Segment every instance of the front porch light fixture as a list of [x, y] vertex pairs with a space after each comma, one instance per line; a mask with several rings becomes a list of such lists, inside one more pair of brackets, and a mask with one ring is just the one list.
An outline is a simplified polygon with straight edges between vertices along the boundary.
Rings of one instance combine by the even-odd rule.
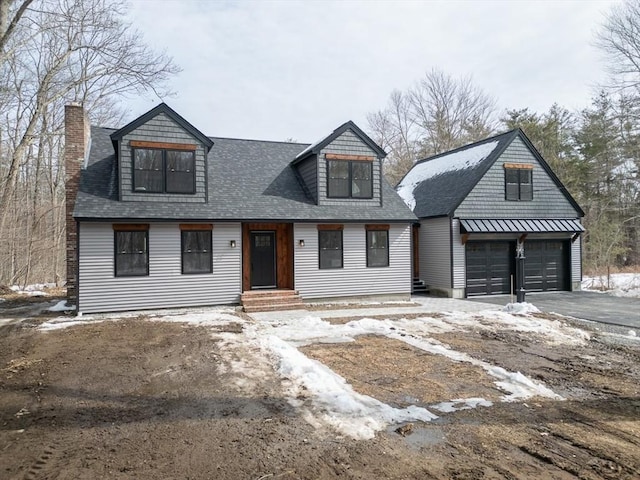
[[303, 247], [305, 246], [305, 242], [304, 239], [300, 239], [298, 243], [299, 247]]
[[230, 240], [230, 243], [229, 244], [231, 248], [235, 248], [236, 246], [236, 241], [234, 240]]

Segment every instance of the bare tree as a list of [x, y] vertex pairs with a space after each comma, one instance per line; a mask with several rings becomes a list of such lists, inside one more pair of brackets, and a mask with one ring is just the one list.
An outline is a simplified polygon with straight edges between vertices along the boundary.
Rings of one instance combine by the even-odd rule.
[[63, 108], [65, 103], [77, 101], [85, 104], [94, 119], [118, 123], [124, 112], [119, 103], [124, 96], [151, 93], [159, 97], [168, 94], [167, 81], [178, 69], [165, 54], [152, 51], [125, 20], [126, 4], [120, 0], [34, 0], [18, 2], [0, 0], [0, 39], [2, 43], [0, 67], [0, 241], [9, 247], [0, 253], [0, 282], [56, 279], [62, 270], [64, 223], [63, 165], [61, 161], [63, 149]]
[[494, 131], [497, 123], [495, 100], [474, 85], [470, 77], [457, 79], [441, 71], [434, 69], [424, 75], [426, 76], [405, 92], [393, 90], [386, 108], [368, 115], [369, 128], [373, 136], [389, 154], [385, 167], [385, 175], [392, 184], [396, 184], [411, 167], [415, 160], [440, 153], [486, 137]]
[[607, 16], [605, 21], [596, 36], [596, 44], [605, 54], [614, 87], [622, 89], [632, 88], [637, 90], [640, 86], [640, 0], [627, 0], [619, 5], [614, 5]]
[[495, 100], [473, 84], [471, 76], [458, 79], [434, 69], [426, 74], [424, 78], [413, 88], [409, 91], [409, 96], [415, 123], [421, 129], [420, 142], [420, 154], [424, 156], [432, 155], [456, 148], [470, 142], [484, 138], [494, 131], [496, 123], [495, 112], [496, 114]]

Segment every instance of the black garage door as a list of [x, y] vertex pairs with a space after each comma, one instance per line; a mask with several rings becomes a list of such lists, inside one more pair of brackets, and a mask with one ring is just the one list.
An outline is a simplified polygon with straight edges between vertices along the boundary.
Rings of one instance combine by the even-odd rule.
[[525, 241], [525, 287], [527, 292], [563, 290], [568, 290], [569, 280], [569, 267], [568, 263], [569, 255], [569, 242], [557, 240], [558, 241]]
[[466, 292], [467, 296], [510, 293], [510, 283], [514, 265], [515, 247], [515, 242], [504, 242], [495, 241], [491, 242], [466, 242]]

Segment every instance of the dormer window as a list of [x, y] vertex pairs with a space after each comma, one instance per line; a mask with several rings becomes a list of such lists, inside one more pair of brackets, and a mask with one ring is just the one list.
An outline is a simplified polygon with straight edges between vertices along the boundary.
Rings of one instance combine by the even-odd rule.
[[139, 193], [195, 194], [195, 145], [165, 144], [168, 148], [142, 148], [135, 144], [141, 144], [146, 142], [132, 142], [133, 170], [133, 191]]
[[359, 198], [370, 199], [373, 195], [373, 188], [372, 161], [364, 160], [365, 161], [358, 160], [354, 161], [350, 160], [327, 160], [327, 167], [328, 176], [327, 187], [327, 197], [332, 198]]
[[505, 199], [511, 201], [531, 201], [533, 198], [532, 180], [533, 166], [529, 164], [520, 164], [504, 163], [505, 175]]

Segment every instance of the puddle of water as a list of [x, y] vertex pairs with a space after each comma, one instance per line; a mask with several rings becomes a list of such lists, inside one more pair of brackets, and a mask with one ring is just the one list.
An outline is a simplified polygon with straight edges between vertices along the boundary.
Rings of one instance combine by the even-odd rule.
[[401, 425], [392, 425], [387, 428], [386, 432], [405, 441], [408, 446], [415, 449], [420, 449], [429, 446], [438, 444], [444, 441], [445, 436], [442, 430], [438, 427], [428, 425], [422, 426], [414, 423], [411, 433], [403, 437], [394, 431]]

